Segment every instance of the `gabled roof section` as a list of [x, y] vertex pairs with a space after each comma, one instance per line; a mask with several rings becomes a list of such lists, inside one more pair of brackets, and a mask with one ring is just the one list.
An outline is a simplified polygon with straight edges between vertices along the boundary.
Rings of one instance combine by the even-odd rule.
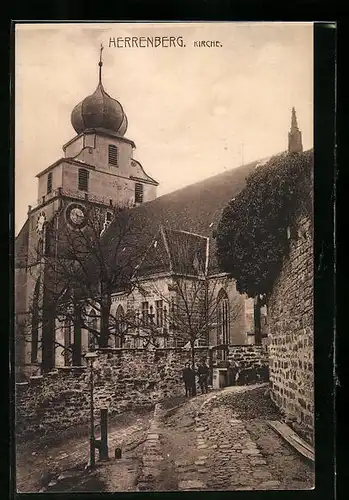
[[174, 230], [167, 228], [160, 227], [147, 250], [139, 265], [135, 274], [140, 278], [143, 278], [165, 273], [172, 273], [184, 275], [196, 276], [205, 272], [207, 255], [207, 237], [205, 237], [184, 231]]
[[206, 266], [206, 257], [207, 237], [201, 236], [190, 232], [168, 229], [163, 230], [167, 243], [167, 247], [169, 252], [172, 272], [180, 274], [191, 275], [196, 275], [204, 273]]
[[142, 278], [158, 274], [167, 273], [171, 272], [172, 267], [167, 241], [163, 231], [160, 227], [157, 233], [154, 237], [140, 263], [137, 268], [136, 273], [137, 276]]
[[27, 219], [19, 233], [15, 239], [15, 268], [26, 267], [28, 258], [28, 254], [29, 232], [29, 219]]

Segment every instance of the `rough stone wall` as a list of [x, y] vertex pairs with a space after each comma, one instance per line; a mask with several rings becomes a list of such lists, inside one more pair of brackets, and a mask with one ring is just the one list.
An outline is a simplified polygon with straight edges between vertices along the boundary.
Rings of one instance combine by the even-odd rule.
[[314, 418], [314, 403], [313, 386], [314, 382], [313, 345], [313, 247], [311, 221], [304, 218], [299, 223], [296, 237], [291, 240], [291, 247], [289, 256], [285, 262], [268, 302], [268, 314], [270, 374], [271, 394], [274, 401], [283, 411], [295, 429], [299, 431], [309, 442], [313, 442]]
[[[111, 416], [135, 409], [150, 408], [164, 398], [183, 394], [183, 385], [181, 373], [185, 363], [190, 360], [190, 351], [178, 348], [165, 348], [155, 350], [133, 349], [106, 349], [100, 352], [94, 367], [95, 405], [97, 419], [99, 409], [107, 407]], [[44, 376], [32, 377], [28, 383], [16, 383], [16, 436], [17, 440], [40, 436], [48, 436], [52, 433], [62, 432], [68, 428], [85, 425], [88, 429], [89, 415], [89, 369], [85, 367], [79, 368], [63, 368]], [[266, 364], [266, 358], [259, 346], [232, 346], [229, 358], [235, 358], [240, 362], [244, 360], [243, 366], [254, 366], [260, 362]], [[208, 349], [198, 347], [195, 352], [196, 362], [203, 357], [208, 358]]]
[[242, 369], [247, 368], [255, 368], [264, 367], [268, 365], [268, 352], [265, 346], [253, 345], [249, 346], [247, 345], [245, 346], [229, 346], [229, 352], [227, 358], [228, 361], [236, 361]]

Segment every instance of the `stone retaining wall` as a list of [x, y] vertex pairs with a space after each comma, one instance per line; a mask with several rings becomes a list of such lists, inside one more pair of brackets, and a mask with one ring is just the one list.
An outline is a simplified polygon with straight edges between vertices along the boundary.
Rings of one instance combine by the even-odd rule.
[[[190, 352], [181, 348], [167, 348], [154, 350], [134, 349], [107, 349], [99, 351], [99, 355], [94, 364], [94, 400], [96, 411], [96, 416], [98, 420], [100, 408], [108, 408], [110, 417], [134, 409], [150, 409], [158, 402], [166, 398], [183, 394], [183, 385], [181, 373], [185, 363], [190, 360]], [[28, 383], [16, 383], [16, 436], [18, 440], [41, 436], [49, 437], [72, 427], [85, 426], [88, 430], [89, 414], [89, 369], [85, 367], [67, 369], [60, 369], [44, 376], [31, 377]], [[230, 359], [235, 358], [245, 366], [265, 365], [266, 359], [265, 354], [259, 346], [231, 346], [229, 355]], [[203, 357], [208, 358], [208, 348], [202, 347], [196, 349], [196, 361]]]
[[230, 346], [227, 358], [229, 362], [230, 361], [236, 361], [242, 369], [247, 368], [256, 368], [263, 367], [268, 365], [268, 351], [265, 346], [255, 345], [249, 345], [247, 346]]
[[313, 443], [314, 421], [314, 397], [313, 393], [314, 379], [313, 350], [313, 246], [311, 220], [303, 219], [299, 222], [298, 233], [291, 243], [290, 255], [285, 262], [278, 280], [268, 301], [269, 345], [270, 362], [269, 360], [271, 392], [272, 399], [285, 414], [290, 424], [310, 442]]

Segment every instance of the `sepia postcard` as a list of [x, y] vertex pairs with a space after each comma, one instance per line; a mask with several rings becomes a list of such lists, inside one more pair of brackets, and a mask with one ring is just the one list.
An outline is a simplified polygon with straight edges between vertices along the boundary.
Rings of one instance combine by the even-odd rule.
[[315, 485], [313, 201], [314, 24], [310, 22], [233, 22], [17, 23], [14, 30], [15, 204], [15, 329], [14, 333], [15, 447], [15, 486], [17, 493], [287, 490], [311, 490]]

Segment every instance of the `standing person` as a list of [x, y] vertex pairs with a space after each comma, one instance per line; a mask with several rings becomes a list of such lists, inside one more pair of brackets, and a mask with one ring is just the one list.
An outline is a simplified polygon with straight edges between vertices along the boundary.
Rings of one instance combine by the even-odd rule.
[[196, 373], [195, 366], [193, 369], [189, 363], [188, 364], [190, 368], [190, 395], [192, 396], [196, 395]]
[[184, 368], [182, 372], [182, 377], [184, 382], [185, 388], [185, 395], [187, 396], [191, 396], [193, 392], [193, 383], [195, 383], [195, 372], [190, 368], [190, 364], [186, 363]]
[[231, 385], [237, 385], [237, 381], [239, 374], [239, 363], [233, 360], [232, 360], [231, 364], [233, 375], [233, 384]]
[[208, 392], [208, 385], [209, 369], [204, 359], [199, 365], [198, 367], [198, 371], [199, 383], [201, 391], [202, 394]]
[[227, 367], [227, 386], [232, 386], [234, 382], [234, 374], [232, 366], [230, 362], [229, 363]]
[[236, 381], [236, 376], [238, 371], [238, 367], [237, 363], [233, 360], [229, 363], [227, 370], [227, 385], [230, 386], [235, 385]]

